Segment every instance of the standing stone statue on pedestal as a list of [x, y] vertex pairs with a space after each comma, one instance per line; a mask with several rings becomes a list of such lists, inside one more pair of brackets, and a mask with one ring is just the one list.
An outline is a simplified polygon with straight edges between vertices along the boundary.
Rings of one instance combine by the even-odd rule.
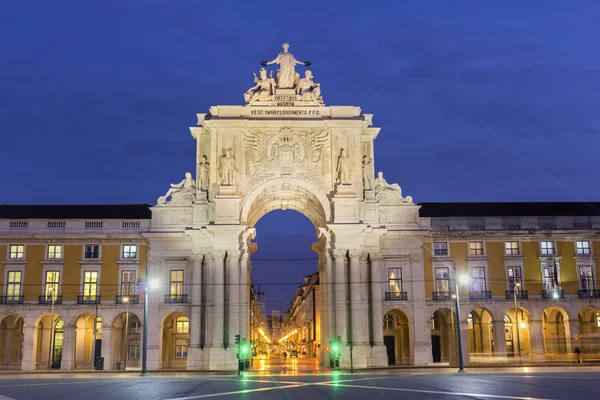
[[371, 172], [372, 168], [371, 169], [372, 159], [370, 158], [366, 155], [363, 156], [362, 166], [363, 180], [364, 190], [367, 191], [373, 190], [373, 176]]
[[302, 65], [309, 66], [311, 62], [304, 62], [296, 60], [295, 58], [288, 50], [290, 46], [287, 42], [282, 45], [284, 51], [278, 54], [278, 56], [273, 60], [269, 62], [264, 61], [260, 64], [264, 66], [270, 65], [275, 63], [279, 65], [279, 70], [277, 76], [277, 88], [282, 89], [293, 88], [296, 78], [295, 65]]
[[199, 189], [203, 191], [204, 191], [208, 190], [209, 184], [209, 176], [210, 170], [209, 163], [207, 160], [207, 156], [203, 155], [199, 164]]
[[225, 153], [221, 157], [220, 161], [221, 181], [221, 185], [226, 186], [232, 186], [235, 184], [236, 172], [236, 163], [235, 158], [232, 153], [232, 149], [228, 148]]
[[341, 149], [340, 155], [338, 159], [337, 170], [338, 177], [337, 182], [342, 185], [351, 185], [351, 160], [346, 151], [347, 150]]

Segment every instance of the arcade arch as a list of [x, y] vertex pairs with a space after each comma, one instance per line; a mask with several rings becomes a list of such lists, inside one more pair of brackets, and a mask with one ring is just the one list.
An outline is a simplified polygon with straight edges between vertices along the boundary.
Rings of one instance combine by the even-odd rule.
[[[129, 312], [125, 312], [117, 315], [114, 319], [112, 324], [113, 328], [112, 339], [112, 368], [125, 370], [128, 368], [135, 368], [140, 367], [141, 359], [141, 320], [135, 313]], [[119, 368], [116, 368], [118, 362]]]
[[600, 352], [600, 308], [591, 306], [586, 306], [579, 311], [578, 316], [578, 324], [579, 332], [577, 344], [581, 351], [582, 358], [592, 358], [597, 359]]
[[547, 358], [561, 357], [561, 355], [570, 354], [571, 352], [569, 338], [570, 338], [569, 323], [569, 318], [567, 312], [559, 307], [553, 306], [545, 309], [542, 314], [542, 328], [544, 343], [544, 352]]
[[18, 369], [21, 367], [21, 363], [23, 356], [24, 322], [24, 321], [22, 316], [16, 313], [10, 313], [1, 317], [0, 322], [0, 364], [3, 368], [14, 369]]
[[162, 328], [162, 340], [161, 353], [162, 369], [187, 369], [187, 364], [188, 352], [190, 341], [190, 322], [188, 316], [181, 312], [171, 312], [163, 319]]
[[469, 342], [469, 351], [472, 362], [476, 362], [477, 358], [492, 356], [495, 350], [494, 345], [493, 317], [491, 312], [485, 308], [479, 307], [474, 309], [468, 314], [467, 319]]
[[386, 347], [388, 359], [388, 365], [412, 365], [412, 341], [411, 341], [409, 317], [402, 310], [394, 309], [386, 313], [383, 320], [384, 343]]
[[507, 357], [518, 357], [520, 347], [520, 356], [526, 356], [531, 354], [530, 335], [530, 325], [529, 323], [530, 315], [528, 310], [522, 307], [516, 308], [509, 308], [504, 315], [504, 338], [506, 345]]
[[[46, 369], [49, 367], [53, 369], [61, 369], [64, 334], [64, 322], [61, 316], [56, 313], [44, 313], [38, 317], [34, 327], [34, 335], [36, 339], [36, 351], [35, 356], [37, 369]], [[49, 364], [49, 356], [51, 360]]]
[[[75, 320], [75, 338], [74, 361], [74, 369], [92, 369], [94, 355], [100, 355], [102, 344], [102, 319], [92, 312], [87, 312], [78, 316]], [[96, 326], [94, 327], [94, 322]]]
[[456, 363], [456, 353], [455, 316], [454, 312], [446, 308], [436, 310], [432, 315], [430, 324], [431, 328], [432, 362], [436, 363], [448, 363], [452, 365]]

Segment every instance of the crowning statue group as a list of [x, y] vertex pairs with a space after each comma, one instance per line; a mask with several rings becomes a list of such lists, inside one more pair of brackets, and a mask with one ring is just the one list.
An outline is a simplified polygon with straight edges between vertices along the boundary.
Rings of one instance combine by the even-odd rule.
[[272, 70], [267, 78], [267, 70], [261, 67], [258, 78], [254, 73], [254, 81], [255, 85], [244, 94], [244, 98], [246, 103], [250, 104], [256, 101], [260, 101], [267, 100], [271, 95], [275, 94], [275, 89], [293, 89], [295, 94], [300, 95], [303, 100], [313, 101], [319, 103], [323, 103], [322, 97], [320, 91], [320, 84], [314, 83], [314, 77], [309, 69], [305, 71], [305, 77], [300, 80], [300, 74], [295, 71], [295, 65], [301, 65], [308, 66], [312, 64], [307, 61], [299, 61], [288, 51], [289, 47], [289, 43], [283, 43], [283, 52], [279, 53], [274, 60], [260, 62], [264, 66], [275, 64], [279, 65], [274, 78]]

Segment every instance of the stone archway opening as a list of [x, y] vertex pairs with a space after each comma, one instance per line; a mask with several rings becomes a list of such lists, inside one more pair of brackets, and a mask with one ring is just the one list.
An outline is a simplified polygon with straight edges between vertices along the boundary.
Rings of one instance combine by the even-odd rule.
[[576, 345], [580, 348], [582, 360], [591, 361], [597, 361], [600, 357], [600, 308], [592, 306], [586, 306], [579, 311], [578, 316], [578, 321], [579, 333], [576, 339]]
[[60, 315], [56, 313], [44, 313], [38, 317], [34, 328], [34, 332], [36, 347], [35, 360], [36, 358], [36, 369], [61, 369], [64, 337], [64, 322]]
[[0, 366], [5, 369], [20, 369], [23, 356], [24, 322], [23, 317], [16, 313], [10, 313], [1, 317], [0, 322]]
[[435, 311], [431, 316], [431, 333], [432, 355], [432, 360], [434, 363], [438, 363], [451, 365], [456, 364], [456, 323], [454, 311], [446, 308], [442, 308]]
[[469, 341], [469, 354], [471, 363], [483, 363], [492, 358], [495, 351], [494, 341], [493, 320], [491, 312], [485, 308], [479, 307], [472, 310], [467, 316], [467, 321]]
[[504, 316], [504, 333], [503, 337], [505, 341], [505, 345], [507, 357], [525, 357], [531, 354], [530, 334], [529, 311], [522, 307], [518, 307], [517, 309], [513, 308], [508, 309]]
[[[273, 181], [249, 194], [241, 208], [242, 212], [240, 220], [253, 230], [252, 241], [247, 242], [252, 264], [252, 282], [258, 303], [262, 305], [261, 314], [265, 315], [264, 321], [255, 318], [256, 313], [250, 310], [250, 336], [257, 349], [256, 365], [261, 368], [272, 368], [292, 361], [289, 355], [299, 356], [294, 362], [294, 368], [316, 369], [327, 343], [322, 343], [323, 317], [322, 308], [317, 299], [320, 293], [321, 276], [319, 266], [327, 247], [327, 234], [323, 235], [331, 218], [329, 200], [326, 196], [315, 191], [305, 182], [291, 178], [282, 178]], [[289, 304], [299, 297], [303, 297], [302, 304]], [[287, 335], [287, 341], [278, 342]], [[279, 311], [280, 318], [272, 311]], [[272, 343], [265, 343], [267, 339]]]
[[409, 317], [402, 310], [394, 309], [386, 313], [383, 321], [384, 343], [386, 347], [388, 358], [388, 365], [412, 365], [412, 359], [411, 342]]
[[162, 369], [186, 369], [187, 365], [188, 351], [190, 343], [190, 321], [188, 316], [181, 312], [172, 312], [165, 317], [162, 324], [162, 340], [161, 353]]
[[566, 355], [571, 353], [570, 344], [568, 340], [570, 336], [569, 327], [569, 317], [564, 309], [553, 306], [544, 310], [542, 314], [542, 330], [544, 342], [544, 351], [547, 359], [558, 359]]
[[74, 361], [74, 369], [93, 369], [93, 361], [94, 357], [102, 356], [102, 321], [100, 317], [91, 312], [87, 312], [78, 316], [75, 320], [75, 338]]
[[112, 345], [112, 364], [111, 369], [123, 370], [132, 369], [138, 369], [141, 365], [141, 339], [142, 327], [140, 318], [135, 313], [129, 312], [124, 312], [115, 317], [112, 324], [113, 328]]

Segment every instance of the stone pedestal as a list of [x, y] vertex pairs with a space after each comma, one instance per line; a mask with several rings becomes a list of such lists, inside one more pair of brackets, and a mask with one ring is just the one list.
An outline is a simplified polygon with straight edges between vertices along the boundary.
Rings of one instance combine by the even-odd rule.
[[24, 326], [23, 352], [23, 354], [21, 366], [21, 370], [26, 371], [30, 371], [36, 369], [35, 349], [37, 348], [37, 337], [34, 326], [31, 324]]
[[346, 222], [351, 223], [359, 222], [358, 205], [358, 197], [352, 185], [338, 185], [336, 189], [336, 193], [333, 199], [335, 223], [342, 223]]

